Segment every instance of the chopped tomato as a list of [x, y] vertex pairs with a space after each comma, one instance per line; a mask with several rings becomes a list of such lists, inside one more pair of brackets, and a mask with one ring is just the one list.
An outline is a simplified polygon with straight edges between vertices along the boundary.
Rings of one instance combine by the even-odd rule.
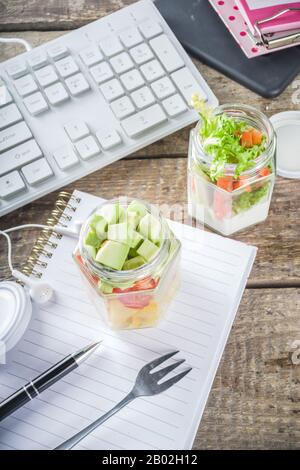
[[243, 175], [239, 177], [238, 180], [234, 181], [233, 185], [233, 189], [239, 189], [241, 186], [247, 192], [251, 192], [251, 186], [250, 184], [246, 185], [246, 184], [249, 180], [250, 183], [249, 177], [247, 175]]
[[150, 304], [152, 296], [150, 295], [137, 294], [131, 293], [127, 293], [129, 294], [121, 295], [119, 299], [122, 303], [122, 304], [128, 308], [136, 309], [140, 309], [144, 308]]
[[233, 177], [231, 176], [225, 176], [223, 177], [219, 177], [217, 180], [217, 186], [229, 192], [232, 192], [233, 188]]
[[269, 168], [268, 167], [264, 167], [266, 168], [262, 168], [259, 172], [259, 174], [261, 177], [265, 177], [271, 174], [271, 172]]
[[158, 282], [159, 281], [149, 277], [138, 281], [134, 283], [134, 285], [126, 289], [116, 288], [113, 289], [113, 293], [124, 293], [140, 291], [145, 290], [149, 290], [153, 289], [157, 286]]
[[242, 133], [241, 140], [241, 145], [246, 148], [251, 148], [253, 145], [253, 135], [252, 130], [248, 130], [250, 131], [245, 131]]
[[222, 220], [226, 217], [230, 217], [231, 215], [231, 197], [229, 194], [218, 192], [220, 191], [215, 191], [214, 196], [214, 213], [217, 218]]
[[83, 262], [82, 258], [80, 254], [76, 254], [76, 258], [80, 264], [83, 264]]
[[262, 134], [259, 130], [255, 129], [253, 129], [252, 132], [252, 139], [253, 145], [259, 145], [261, 144], [263, 135]]

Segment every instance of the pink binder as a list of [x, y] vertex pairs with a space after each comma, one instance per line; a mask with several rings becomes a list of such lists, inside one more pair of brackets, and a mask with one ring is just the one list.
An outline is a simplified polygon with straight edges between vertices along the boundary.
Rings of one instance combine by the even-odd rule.
[[296, 2], [292, 2], [289, 0], [235, 0], [236, 4], [252, 33], [252, 34], [256, 35], [255, 23], [276, 16], [278, 13], [288, 9], [299, 9], [298, 11], [293, 10], [289, 11], [277, 18], [261, 24], [261, 31], [264, 33], [271, 33], [283, 31], [294, 30], [300, 27], [300, 1]]
[[[293, 5], [299, 5], [300, 9], [300, 2], [292, 2], [285, 0], [212, 0], [208, 0], [211, 4], [245, 54], [249, 58], [253, 58], [295, 45], [300, 44], [300, 23], [298, 30], [289, 30], [287, 35], [283, 32], [269, 33], [265, 36], [262, 35], [266, 32], [261, 31], [261, 36], [255, 35], [245, 20], [244, 15], [240, 9], [243, 2], [252, 5], [270, 5], [263, 10], [269, 9], [271, 5], [279, 4], [279, 10], [286, 9]], [[296, 41], [281, 41], [282, 36], [286, 37], [293, 36]], [[270, 48], [268, 42], [274, 41], [274, 43]], [[293, 29], [297, 24], [294, 18]], [[279, 19], [283, 20], [284, 15]], [[285, 28], [287, 23], [283, 23]], [[251, 17], [253, 21], [254, 16]], [[278, 45], [276, 42], [278, 39]]]

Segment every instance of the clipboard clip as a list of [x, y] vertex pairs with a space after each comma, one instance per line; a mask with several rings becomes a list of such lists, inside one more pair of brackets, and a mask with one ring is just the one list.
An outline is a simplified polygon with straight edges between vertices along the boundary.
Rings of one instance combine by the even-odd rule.
[[270, 50], [280, 48], [285, 46], [294, 45], [300, 44], [300, 30], [295, 31], [280, 35], [279, 33], [266, 33], [264, 34], [261, 30], [260, 26], [268, 22], [276, 19], [290, 12], [296, 11], [300, 12], [300, 8], [288, 8], [278, 12], [278, 13], [272, 16], [256, 22], [253, 25], [259, 39], [256, 43], [257, 46], [263, 46]]

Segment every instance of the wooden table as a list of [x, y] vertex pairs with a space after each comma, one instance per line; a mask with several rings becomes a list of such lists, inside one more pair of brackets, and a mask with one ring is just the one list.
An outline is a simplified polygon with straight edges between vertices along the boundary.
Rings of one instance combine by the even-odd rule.
[[[299, 212], [300, 181], [277, 178], [269, 217], [265, 223], [239, 233], [233, 238], [258, 246], [258, 255], [233, 328], [224, 353], [194, 445], [194, 449], [235, 449], [300, 448], [300, 366], [292, 362], [293, 342], [300, 339], [300, 231]], [[186, 171], [189, 128], [177, 133], [123, 160], [73, 183], [64, 189], [71, 192], [75, 188], [108, 198], [124, 195], [137, 196], [155, 203], [186, 203]], [[65, 30], [76, 28], [133, 2], [132, 0], [49, 0], [10, 0], [0, 2], [0, 23], [1, 37], [20, 36], [37, 45], [64, 34]], [[277, 99], [269, 100], [261, 98], [215, 71], [196, 61], [197, 66], [222, 103], [239, 101], [253, 105], [269, 115], [280, 111], [298, 109], [292, 102], [292, 94], [296, 92], [292, 85]], [[56, 199], [57, 191], [2, 218], [0, 222], [0, 227], [5, 228], [23, 223], [36, 223], [45, 221]], [[21, 268], [27, 257], [38, 232], [32, 232], [14, 234], [14, 264]], [[17, 47], [0, 45], [0, 61], [13, 56], [21, 50]], [[2, 279], [9, 274], [6, 261], [6, 245], [1, 241], [1, 252], [0, 275]]]

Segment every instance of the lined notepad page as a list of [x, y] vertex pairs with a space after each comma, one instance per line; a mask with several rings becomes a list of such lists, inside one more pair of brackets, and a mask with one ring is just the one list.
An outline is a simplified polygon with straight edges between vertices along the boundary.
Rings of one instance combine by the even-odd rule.
[[[60, 241], [42, 277], [51, 283], [55, 290], [55, 299], [45, 306], [35, 310], [32, 320], [24, 337], [11, 355], [7, 366], [0, 366], [0, 398], [4, 398], [59, 360], [94, 340], [104, 338], [103, 346], [81, 366], [14, 414], [3, 421], [0, 427], [0, 449], [51, 449], [74, 434], [111, 408], [127, 394], [132, 387], [138, 370], [147, 362], [167, 352], [179, 349], [178, 359], [186, 358], [186, 365], [180, 366], [180, 370], [192, 365], [193, 370], [179, 383], [161, 395], [137, 399], [109, 420], [78, 445], [77, 449], [189, 449], [192, 445], [219, 362], [256, 254], [256, 248], [193, 228], [172, 222], [172, 228], [182, 242], [182, 285], [165, 318], [157, 328], [115, 332], [107, 329], [87, 296], [71, 254], [76, 244], [76, 240], [65, 237]], [[75, 195], [81, 198], [74, 219], [83, 220], [99, 202], [99, 198], [76, 191]]]

